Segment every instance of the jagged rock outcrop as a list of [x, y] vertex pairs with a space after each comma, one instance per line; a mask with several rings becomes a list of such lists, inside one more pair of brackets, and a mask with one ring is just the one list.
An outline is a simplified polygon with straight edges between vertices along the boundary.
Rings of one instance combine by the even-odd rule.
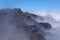
[[[50, 30], [52, 27], [49, 23], [45, 23], [43, 22], [43, 23], [41, 22], [41, 23], [38, 23], [37, 21], [34, 20], [38, 17], [37, 15], [31, 14], [27, 12], [23, 12], [23, 11], [21, 11], [21, 9], [17, 9], [16, 7], [15, 9], [2, 9], [2, 10], [0, 10], [0, 18], [1, 20], [0, 21], [1, 23], [0, 24], [4, 25], [5, 23], [10, 23], [11, 22], [12, 26], [14, 23], [15, 26], [18, 34], [19, 33], [20, 34], [20, 29], [23, 29], [23, 31], [25, 31], [27, 35], [29, 36], [30, 39], [29, 40], [45, 40], [45, 36], [44, 35], [45, 33], [44, 32], [45, 30]], [[18, 38], [15, 39], [15, 40], [22, 40], [20, 39], [19, 35]], [[10, 40], [11, 39], [14, 40], [14, 38], [7, 39], [7, 40]], [[5, 22], [4, 24], [2, 24], [2, 22], [1, 21], [3, 20], [3, 22]], [[6, 28], [9, 26], [8, 24], [5, 24], [8, 25]], [[41, 20], [42, 20], [42, 17], [41, 17]], [[7, 21], [5, 22], [5, 20]], [[26, 35], [25, 37], [27, 37]], [[26, 40], [25, 38], [24, 40]], [[8, 31], [7, 31], [9, 33]], [[6, 18], [6, 19], [5, 18]], [[8, 22], [7, 22], [8, 21]], [[9, 21], [10, 21], [10, 22]], [[0, 25], [1, 26], [1, 25]], [[3, 26], [4, 27], [4, 26]], [[13, 31], [13, 30], [12, 31]], [[1, 36], [0, 36], [1, 37]], [[14, 36], [13, 37], [14, 37]], [[2, 39], [1, 39], [2, 40]], [[4, 39], [3, 40], [4, 40]], [[5, 40], [6, 40], [6, 39]]]

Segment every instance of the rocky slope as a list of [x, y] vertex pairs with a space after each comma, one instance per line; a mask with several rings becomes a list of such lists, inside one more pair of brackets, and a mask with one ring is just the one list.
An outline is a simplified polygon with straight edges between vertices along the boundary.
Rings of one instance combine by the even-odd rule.
[[8, 8], [6, 9], [1, 9], [0, 12], [0, 40], [46, 40], [45, 36], [46, 32], [47, 34], [48, 32], [52, 27], [50, 23], [44, 22], [39, 22], [35, 19], [39, 18], [41, 20], [45, 20], [41, 18], [43, 17], [40, 17], [36, 15], [26, 12], [21, 11], [21, 9], [16, 9], [18, 8], [12, 9]]

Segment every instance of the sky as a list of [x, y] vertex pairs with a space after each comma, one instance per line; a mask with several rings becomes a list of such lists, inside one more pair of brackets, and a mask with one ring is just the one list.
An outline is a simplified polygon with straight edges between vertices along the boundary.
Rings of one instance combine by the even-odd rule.
[[26, 10], [47, 10], [47, 11], [52, 9], [56, 9], [60, 10], [60, 0], [0, 0], [0, 8], [20, 8]]
[[60, 0], [0, 0], [0, 9], [7, 8], [20, 8], [24, 11], [27, 11], [32, 12], [38, 15], [43, 15], [41, 16], [46, 15], [47, 15], [48, 12], [49, 15], [53, 15], [53, 17], [57, 17], [55, 18], [60, 19]]

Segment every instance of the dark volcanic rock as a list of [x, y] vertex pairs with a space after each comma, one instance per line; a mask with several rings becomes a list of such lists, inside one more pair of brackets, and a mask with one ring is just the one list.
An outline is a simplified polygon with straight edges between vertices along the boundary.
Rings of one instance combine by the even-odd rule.
[[[53, 27], [49, 23], [45, 23], [43, 22], [43, 23], [39, 23], [34, 20], [38, 17], [37, 15], [31, 14], [27, 12], [23, 12], [23, 11], [21, 11], [21, 9], [17, 9], [16, 7], [15, 9], [2, 9], [2, 10], [0, 10], [0, 20], [4, 19], [3, 21], [3, 23], [5, 19], [4, 18], [6, 18], [6, 20], [9, 20], [8, 22], [6, 21], [7, 23], [10, 23], [9, 21], [11, 21], [12, 26], [14, 23], [15, 27], [14, 28], [16, 27], [17, 32], [16, 33], [18, 33], [17, 35], [20, 35], [21, 32], [20, 31], [21, 29], [26, 32], [26, 34], [27, 34], [25, 37], [27, 37], [27, 35], [29, 36], [30, 39], [29, 40], [45, 40], [45, 36], [43, 35], [43, 33], [45, 34], [44, 31], [45, 31], [45, 29], [49, 30], [48, 29], [51, 29]], [[15, 40], [22, 40], [20, 39], [20, 36], [18, 36], [19, 39], [16, 38]], [[9, 38], [14, 40], [14, 38]], [[0, 21], [1, 22], [0, 24], [2, 24], [2, 22]], [[3, 17], [4, 15], [5, 17]], [[7, 19], [7, 17], [9, 18]], [[8, 15], [6, 16], [6, 15]], [[10, 18], [10, 17], [12, 17]], [[42, 17], [41, 18], [42, 19]], [[5, 27], [3, 26], [3, 27]], [[8, 26], [7, 26], [9, 28]], [[44, 29], [44, 28], [46, 28]], [[42, 32], [44, 32], [42, 33]], [[7, 25], [7, 24], [6, 24]], [[1, 25], [0, 25], [1, 26]], [[13, 31], [13, 30], [12, 30]], [[19, 33], [20, 32], [20, 33]], [[1, 36], [0, 36], [1, 37]], [[27, 38], [28, 39], [28, 38]], [[5, 39], [6, 40], [6, 39]], [[9, 39], [8, 40], [9, 40]], [[25, 39], [24, 40], [25, 40]]]
[[47, 23], [39, 23], [40, 25], [46, 29], [51, 29], [52, 28], [51, 24]]

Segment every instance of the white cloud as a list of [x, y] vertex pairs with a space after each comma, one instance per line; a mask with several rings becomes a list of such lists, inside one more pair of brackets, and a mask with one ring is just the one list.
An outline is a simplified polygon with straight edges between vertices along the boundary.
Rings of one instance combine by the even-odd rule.
[[60, 11], [56, 10], [53, 10], [52, 12], [51, 10], [49, 14], [57, 21], [60, 20]]
[[57, 21], [60, 20], [60, 11], [58, 10], [51, 10], [49, 11], [41, 10], [39, 11], [28, 11], [28, 12], [41, 16], [50, 16]]
[[38, 11], [31, 10], [33, 11], [28, 11], [28, 12], [41, 16], [46, 16], [47, 14], [48, 13], [44, 10], [40, 10]]

